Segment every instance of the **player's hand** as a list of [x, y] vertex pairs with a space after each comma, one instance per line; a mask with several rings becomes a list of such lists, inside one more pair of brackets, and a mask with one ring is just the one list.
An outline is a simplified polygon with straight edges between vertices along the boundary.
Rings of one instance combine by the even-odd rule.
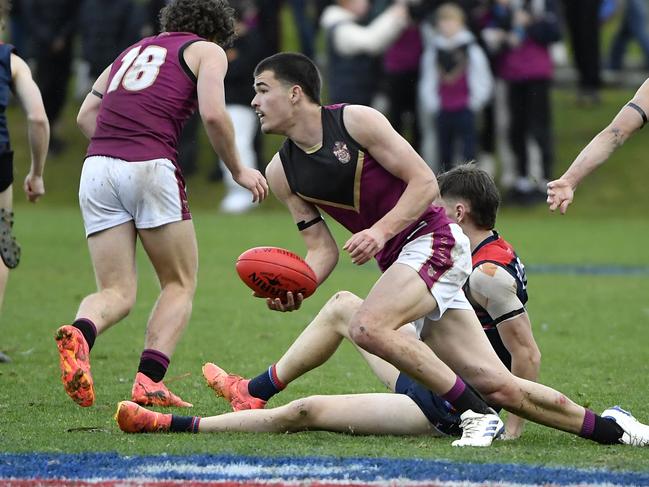
[[382, 250], [385, 244], [385, 238], [380, 232], [373, 228], [368, 228], [351, 236], [342, 248], [348, 252], [354, 264], [361, 265], [365, 263], [375, 256], [378, 252]]
[[557, 179], [559, 180], [552, 181], [547, 184], [547, 201], [550, 211], [554, 211], [559, 208], [561, 214], [565, 214], [569, 205], [572, 203], [574, 196], [574, 189], [568, 181], [563, 179]]
[[26, 194], [28, 200], [33, 203], [37, 201], [41, 196], [45, 194], [44, 182], [42, 176], [36, 176], [30, 172], [26, 177], [24, 183], [23, 187]]
[[303, 300], [303, 296], [300, 292], [294, 297], [293, 293], [289, 291], [286, 295], [286, 301], [284, 302], [279, 298], [266, 298], [267, 307], [271, 310], [275, 311], [286, 312], [290, 312], [298, 310], [301, 306]]
[[244, 167], [239, 174], [235, 176], [233, 175], [234, 180], [241, 186], [249, 190], [253, 195], [253, 202], [262, 202], [268, 195], [269, 190], [267, 182], [264, 176], [258, 170], [246, 167]]

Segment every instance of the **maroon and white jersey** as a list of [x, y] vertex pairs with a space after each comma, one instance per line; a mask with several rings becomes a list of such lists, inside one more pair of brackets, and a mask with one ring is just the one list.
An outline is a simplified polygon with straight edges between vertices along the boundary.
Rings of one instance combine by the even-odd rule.
[[121, 53], [113, 63], [111, 68], [106, 91], [103, 97], [97, 119], [96, 131], [88, 147], [87, 156], [108, 156], [128, 161], [141, 161], [164, 158], [177, 162], [177, 142], [184, 123], [197, 108], [196, 78], [185, 62], [183, 56], [184, 49], [192, 43], [203, 39], [191, 33], [171, 32], [145, 38], [134, 44]]
[[[291, 190], [305, 200], [315, 204], [353, 233], [369, 228], [393, 208], [405, 190], [406, 183], [392, 174], [379, 164], [367, 150], [359, 145], [348, 133], [343, 122], [344, 105], [332, 105], [321, 108], [323, 133], [322, 145], [305, 152], [287, 138], [279, 152], [280, 158]], [[389, 240], [376, 256], [380, 268], [383, 272], [396, 260], [405, 244], [418, 237], [438, 231], [452, 223], [442, 208], [430, 205], [417, 221]]]

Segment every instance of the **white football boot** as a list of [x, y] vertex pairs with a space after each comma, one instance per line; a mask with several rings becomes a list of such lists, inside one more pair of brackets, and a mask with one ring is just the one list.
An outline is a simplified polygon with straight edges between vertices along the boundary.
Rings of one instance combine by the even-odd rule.
[[620, 440], [621, 443], [634, 446], [649, 446], [649, 426], [639, 422], [632, 414], [618, 406], [614, 406], [602, 412], [601, 417], [615, 421], [624, 431], [624, 433]]
[[457, 446], [462, 447], [466, 446], [479, 447], [487, 447], [491, 445], [492, 441], [504, 431], [504, 424], [496, 413], [483, 414], [477, 413], [471, 410], [468, 410], [460, 415], [461, 423], [460, 425], [463, 432], [461, 438], [452, 442], [452, 446]]

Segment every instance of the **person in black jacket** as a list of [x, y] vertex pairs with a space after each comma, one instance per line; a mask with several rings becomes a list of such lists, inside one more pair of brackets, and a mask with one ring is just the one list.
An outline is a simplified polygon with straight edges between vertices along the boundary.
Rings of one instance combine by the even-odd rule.
[[63, 142], [56, 134], [56, 125], [66, 101], [68, 83], [71, 73], [73, 46], [73, 42], [76, 32], [78, 15], [82, 0], [24, 0], [23, 7], [27, 14], [27, 29], [31, 43], [30, 52], [36, 64], [35, 80], [41, 91], [47, 115], [54, 130], [50, 142], [50, 152], [55, 154], [63, 150]]

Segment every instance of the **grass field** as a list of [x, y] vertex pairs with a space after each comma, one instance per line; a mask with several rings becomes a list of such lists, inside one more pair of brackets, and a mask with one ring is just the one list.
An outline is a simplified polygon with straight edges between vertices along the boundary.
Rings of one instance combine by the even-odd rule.
[[[646, 450], [623, 447], [602, 447], [580, 439], [531, 424], [521, 440], [511, 443], [499, 443], [489, 450], [453, 450], [448, 439], [380, 437], [361, 438], [321, 432], [286, 435], [249, 434], [133, 436], [120, 433], [112, 418], [117, 401], [128, 398], [143, 339], [144, 321], [157, 292], [153, 273], [144, 259], [139, 267], [141, 289], [133, 314], [98, 339], [92, 358], [98, 398], [95, 406], [85, 410], [73, 404], [60, 387], [53, 333], [57, 326], [72, 319], [78, 300], [94, 286], [77, 209], [21, 206], [18, 232], [26, 256], [11, 281], [3, 313], [1, 348], [9, 352], [15, 362], [0, 368], [0, 443], [3, 451], [18, 452], [40, 451], [55, 452], [114, 451], [127, 454], [222, 452], [269, 455], [382, 456], [440, 458], [482, 462], [505, 461], [602, 467], [629, 470], [647, 470]], [[263, 211], [240, 218], [220, 216], [201, 210], [195, 216], [201, 252], [199, 283], [192, 320], [172, 362], [168, 382], [175, 391], [194, 404], [193, 414], [205, 415], [228, 411], [225, 403], [203, 385], [199, 367], [209, 359], [243, 375], [258, 374], [282, 352], [332, 293], [341, 287], [364, 295], [378, 274], [372, 264], [357, 270], [344, 258], [332, 276], [297, 314], [268, 313], [262, 301], [254, 300], [234, 273], [233, 262], [242, 249], [257, 245], [278, 245], [301, 250], [299, 237], [282, 211]], [[597, 411], [617, 402], [649, 420], [645, 401], [647, 365], [644, 336], [649, 310], [646, 300], [648, 277], [530, 274], [530, 309], [543, 357], [541, 379]], [[502, 217], [499, 227], [520, 250], [527, 264], [558, 263], [599, 263], [648, 266], [649, 259], [636, 243], [649, 238], [649, 224], [637, 219], [612, 220], [568, 219], [507, 214]], [[331, 363], [297, 381], [270, 403], [274, 406], [308, 394], [379, 391], [383, 390], [350, 346], [343, 346]], [[345, 233], [336, 228], [341, 240]]]
[[[498, 443], [488, 450], [459, 450], [451, 448], [449, 439], [380, 437], [357, 437], [320, 432], [285, 435], [247, 434], [134, 436], [121, 434], [112, 418], [116, 402], [128, 398], [143, 341], [144, 324], [157, 292], [156, 280], [146, 259], [140, 254], [140, 287], [137, 305], [130, 316], [98, 339], [92, 357], [98, 399], [94, 408], [82, 409], [73, 404], [60, 386], [54, 332], [59, 325], [71, 321], [81, 298], [95, 287], [76, 201], [77, 184], [85, 144], [72, 125], [76, 106], [70, 103], [62, 132], [71, 140], [67, 152], [49, 160], [46, 175], [48, 195], [36, 206], [25, 204], [19, 185], [25, 173], [25, 135], [15, 108], [10, 114], [16, 151], [16, 233], [23, 246], [23, 261], [11, 277], [0, 321], [0, 348], [12, 356], [14, 363], [0, 366], [0, 452], [72, 452], [115, 451], [127, 455], [165, 453], [208, 453], [441, 458], [475, 462], [514, 462], [649, 471], [646, 450], [621, 446], [605, 447], [531, 424], [517, 442]], [[275, 200], [267, 202], [262, 209], [242, 217], [219, 216], [215, 211], [222, 187], [205, 181], [212, 160], [204, 149], [200, 173], [189, 179], [190, 195], [199, 240], [200, 256], [199, 284], [191, 323], [175, 354], [166, 382], [174, 391], [195, 404], [192, 414], [205, 415], [228, 411], [225, 403], [204, 386], [199, 368], [208, 359], [242, 375], [255, 375], [275, 361], [335, 290], [343, 288], [364, 295], [379, 274], [372, 263], [357, 270], [343, 257], [333, 275], [297, 313], [283, 314], [267, 312], [262, 301], [254, 300], [235, 274], [233, 262], [244, 249], [259, 245], [276, 245], [303, 252], [303, 245], [291, 222]], [[646, 325], [649, 320], [649, 275], [594, 275], [529, 273], [530, 313], [543, 355], [541, 380], [598, 412], [617, 402], [649, 423], [646, 395], [648, 371]], [[649, 237], [646, 143], [641, 133], [620, 149], [613, 160], [584, 183], [568, 216], [550, 216], [545, 208], [503, 209], [498, 226], [528, 265], [615, 265], [647, 268], [649, 258], [642, 245]], [[606, 91], [603, 105], [587, 111], [574, 108], [572, 92], [554, 92], [557, 146], [557, 173], [568, 165], [581, 148], [632, 94], [628, 91]], [[351, 347], [345, 344], [329, 364], [298, 380], [269, 404], [278, 405], [308, 394], [383, 391]], [[278, 146], [277, 138], [267, 140], [267, 152]], [[340, 244], [347, 234], [334, 226]]]

